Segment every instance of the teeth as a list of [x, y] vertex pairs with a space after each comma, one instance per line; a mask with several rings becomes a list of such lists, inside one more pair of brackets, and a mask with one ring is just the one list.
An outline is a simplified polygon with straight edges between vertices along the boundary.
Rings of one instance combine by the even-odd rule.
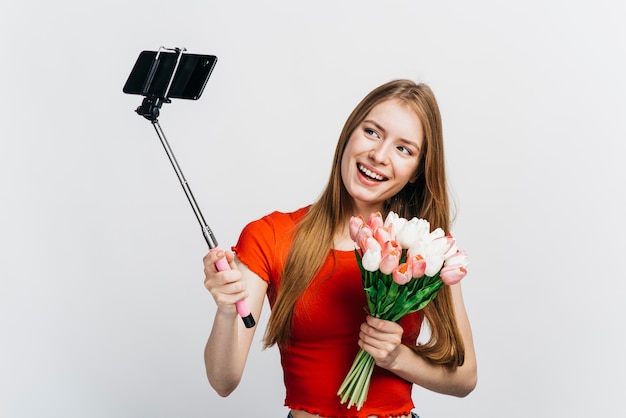
[[384, 177], [377, 174], [367, 169], [361, 165], [359, 163], [358, 167], [361, 172], [367, 176], [373, 179], [380, 181], [384, 180]]

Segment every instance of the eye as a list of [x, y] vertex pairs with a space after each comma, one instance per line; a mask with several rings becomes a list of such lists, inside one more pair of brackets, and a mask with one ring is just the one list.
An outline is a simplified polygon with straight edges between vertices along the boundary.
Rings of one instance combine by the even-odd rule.
[[365, 134], [370, 137], [377, 138], [379, 138], [379, 134], [373, 129], [366, 127], [364, 129]]
[[413, 155], [413, 151], [407, 147], [403, 146], [397, 146], [396, 148], [402, 153], [406, 155]]

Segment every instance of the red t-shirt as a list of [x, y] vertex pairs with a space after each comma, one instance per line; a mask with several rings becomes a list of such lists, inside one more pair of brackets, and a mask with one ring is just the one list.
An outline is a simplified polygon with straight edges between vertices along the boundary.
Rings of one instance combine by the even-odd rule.
[[[285, 406], [325, 417], [340, 418], [378, 416], [385, 417], [409, 414], [414, 406], [411, 397], [412, 384], [394, 374], [376, 366], [374, 370], [367, 399], [359, 412], [354, 406], [348, 410], [345, 404], [341, 404], [337, 392], [353, 362], [359, 348], [357, 343], [360, 325], [365, 321], [367, 304], [354, 251], [332, 250], [319, 273], [295, 305], [291, 345], [279, 346], [286, 390]], [[275, 212], [247, 225], [242, 232], [237, 244], [233, 248], [241, 262], [269, 284], [268, 297], [270, 306], [274, 305], [283, 269], [297, 224], [308, 211], [307, 206], [292, 213]], [[400, 322], [404, 329], [403, 343], [415, 344], [423, 317], [421, 313], [406, 315]]]

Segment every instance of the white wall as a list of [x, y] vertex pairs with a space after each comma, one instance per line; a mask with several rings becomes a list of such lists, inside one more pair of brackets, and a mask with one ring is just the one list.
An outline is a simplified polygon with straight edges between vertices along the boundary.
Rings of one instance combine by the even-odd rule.
[[[201, 100], [165, 104], [160, 121], [210, 225], [223, 246], [232, 246], [244, 224], [274, 209], [293, 210], [314, 200], [327, 180], [335, 140], [348, 113], [367, 91], [386, 80], [403, 77], [429, 83], [439, 98], [444, 119], [450, 179], [460, 209], [454, 233], [473, 261], [464, 289], [479, 356], [479, 386], [467, 399], [456, 399], [415, 389], [415, 401], [421, 417], [555, 417], [618, 416], [623, 408], [625, 294], [623, 259], [626, 110], [624, 2], [612, 1], [359, 1], [317, 2], [269, 1], [21, 1], [0, 4], [1, 65], [0, 138], [0, 417], [281, 417], [286, 415], [277, 350], [261, 351], [259, 331], [241, 387], [228, 399], [218, 398], [204, 377], [202, 353], [215, 305], [203, 287], [201, 259], [206, 247], [185, 197], [149, 122], [133, 113], [142, 99], [120, 91], [140, 50], [184, 45], [191, 52], [216, 54], [220, 59]], [[258, 326], [265, 328], [267, 311]]]

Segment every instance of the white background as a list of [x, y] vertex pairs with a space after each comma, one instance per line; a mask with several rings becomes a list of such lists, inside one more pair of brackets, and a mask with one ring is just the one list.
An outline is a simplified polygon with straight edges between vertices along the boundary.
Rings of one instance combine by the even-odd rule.
[[458, 211], [454, 234], [473, 262], [463, 286], [478, 353], [479, 385], [468, 398], [456, 399], [415, 388], [414, 399], [421, 417], [554, 417], [621, 416], [624, 405], [624, 253], [624, 157], [626, 134], [626, 5], [619, 1], [338, 1], [48, 1], [4, 1], [0, 6], [0, 38], [2, 42], [0, 106], [0, 416], [9, 418], [54, 417], [135, 418], [284, 417], [282, 378], [276, 348], [263, 351], [259, 343], [268, 317], [265, 309], [241, 386], [226, 400], [213, 393], [205, 378], [202, 354], [215, 306], [202, 285], [202, 258], [207, 248], [189, 205], [150, 123], [134, 113], [142, 97], [122, 94], [122, 87], [140, 51], [166, 45], [219, 56], [219, 62], [200, 100], [167, 103], [159, 119], [209, 224], [224, 248], [234, 244], [243, 225], [273, 210], [291, 211], [314, 201], [327, 181], [333, 151], [342, 123], [356, 104], [372, 87], [397, 77], [427, 82], [437, 95], [443, 115], [449, 176]]

